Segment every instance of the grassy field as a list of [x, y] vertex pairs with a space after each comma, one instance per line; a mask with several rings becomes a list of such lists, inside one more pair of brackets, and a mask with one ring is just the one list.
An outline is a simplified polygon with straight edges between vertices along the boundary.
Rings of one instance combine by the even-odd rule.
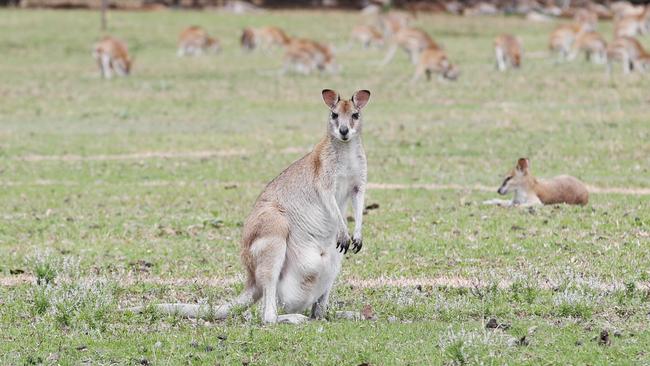
[[[415, 22], [442, 43], [463, 72], [456, 83], [407, 83], [413, 70], [403, 52], [385, 69], [377, 66], [385, 51], [347, 48], [348, 31], [362, 19], [353, 12], [279, 12], [242, 16], [205, 12], [110, 13], [110, 33], [127, 41], [136, 60], [132, 77], [102, 82], [90, 54], [92, 44], [101, 36], [98, 14], [84, 11], [0, 11], [0, 16], [0, 330], [0, 364], [362, 364], [650, 364], [650, 330], [650, 124], [648, 118], [650, 80], [647, 75], [624, 77], [617, 68], [610, 79], [602, 67], [579, 61], [557, 65], [546, 51], [547, 35], [555, 24], [532, 24], [516, 18], [466, 18], [421, 15]], [[260, 326], [257, 308], [239, 311], [225, 322], [192, 321], [149, 312], [139, 315], [118, 311], [127, 306], [177, 301], [216, 304], [234, 296], [243, 286], [238, 250], [242, 222], [265, 183], [312, 147], [324, 133], [327, 113], [319, 95], [322, 88], [333, 88], [346, 95], [364, 87], [374, 93], [365, 113], [365, 139], [371, 185], [366, 202], [380, 204], [365, 217], [364, 250], [345, 259], [329, 312], [373, 307], [377, 321], [334, 320], [297, 325]], [[481, 206], [483, 200], [494, 197], [502, 176], [522, 155], [530, 158], [535, 175], [573, 174], [594, 188], [587, 207], [554, 206], [525, 210]], [[279, 25], [291, 34], [323, 40], [335, 44], [342, 71], [339, 75], [280, 75], [281, 52], [243, 54], [237, 43], [241, 28], [248, 25]], [[183, 26], [200, 24], [223, 41], [222, 55], [179, 60], [175, 55], [175, 39]], [[526, 51], [523, 70], [499, 74], [493, 71], [492, 38], [506, 30], [521, 35]], [[504, 325], [498, 329], [485, 328], [491, 318]], [[609, 39], [611, 23], [599, 27]]]

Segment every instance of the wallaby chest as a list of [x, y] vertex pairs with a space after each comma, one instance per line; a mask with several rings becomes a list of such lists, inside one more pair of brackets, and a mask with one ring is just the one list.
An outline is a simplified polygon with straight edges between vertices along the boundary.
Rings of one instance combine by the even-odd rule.
[[364, 151], [360, 145], [355, 146], [351, 146], [340, 153], [340, 154], [335, 171], [335, 187], [338, 198], [348, 197], [354, 187], [361, 184], [366, 171], [366, 163]]

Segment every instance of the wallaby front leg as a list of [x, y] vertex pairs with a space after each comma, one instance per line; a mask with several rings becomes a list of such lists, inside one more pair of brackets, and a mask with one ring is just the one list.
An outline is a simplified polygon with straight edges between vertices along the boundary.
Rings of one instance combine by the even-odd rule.
[[354, 231], [352, 239], [352, 244], [354, 252], [357, 253], [361, 250], [363, 244], [362, 241], [362, 236], [363, 214], [364, 208], [365, 190], [365, 186], [356, 186], [353, 192], [352, 199], [352, 203], [354, 212], [354, 216], [355, 224]]
[[332, 217], [334, 217], [338, 225], [337, 224], [336, 248], [339, 248], [341, 252], [346, 253], [349, 247], [351, 239], [347, 228], [347, 224], [339, 207], [335, 197], [332, 192], [325, 191], [321, 193], [323, 202]]
[[102, 54], [101, 57], [101, 62], [103, 73], [104, 78], [109, 79], [112, 77], [111, 62], [110, 56], [106, 55], [107, 54]]

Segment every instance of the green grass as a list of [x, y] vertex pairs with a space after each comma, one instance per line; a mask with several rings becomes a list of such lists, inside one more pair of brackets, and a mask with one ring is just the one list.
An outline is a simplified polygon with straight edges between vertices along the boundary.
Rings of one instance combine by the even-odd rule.
[[[530, 157], [534, 174], [544, 177], [569, 172], [595, 187], [650, 188], [650, 126], [647, 122], [648, 76], [623, 77], [618, 69], [609, 80], [602, 66], [578, 62], [557, 65], [546, 53], [546, 37], [555, 24], [532, 24], [516, 18], [466, 18], [422, 15], [416, 22], [442, 43], [463, 72], [456, 83], [424, 82], [408, 85], [413, 69], [402, 52], [384, 69], [377, 66], [385, 51], [346, 49], [348, 32], [361, 18], [355, 13], [291, 11], [239, 16], [210, 12], [110, 12], [110, 33], [127, 41], [136, 60], [132, 77], [102, 82], [90, 55], [91, 46], [100, 36], [98, 14], [82, 11], [0, 10], [0, 200], [2, 208], [0, 227], [0, 364], [78, 363], [229, 364], [649, 364], [650, 256], [650, 196], [592, 193], [588, 207], [551, 206], [527, 210], [508, 210], [479, 204], [497, 193], [471, 189], [476, 186], [495, 187], [520, 156]], [[364, 250], [346, 258], [333, 298], [329, 321], [296, 326], [261, 326], [257, 308], [238, 311], [225, 322], [196, 322], [147, 311], [141, 315], [119, 312], [122, 307], [173, 301], [218, 303], [236, 295], [243, 287], [238, 247], [242, 223], [264, 184], [309, 149], [324, 134], [326, 111], [319, 94], [322, 88], [333, 88], [347, 95], [362, 87], [374, 93], [364, 115], [370, 182], [409, 184], [457, 184], [467, 189], [369, 190], [366, 202], [380, 204], [365, 217]], [[316, 38], [336, 45], [340, 75], [280, 75], [281, 52], [243, 54], [237, 45], [240, 29], [248, 25], [280, 25], [293, 35]], [[213, 57], [178, 59], [175, 55], [176, 35], [189, 24], [199, 24], [221, 39], [225, 52]], [[492, 38], [502, 32], [517, 32], [526, 49], [523, 70], [499, 74], [493, 71]], [[334, 319], [334, 310], [359, 310], [371, 304], [379, 320], [356, 322]], [[503, 331], [484, 328], [490, 317], [511, 326]], [[598, 343], [600, 331], [609, 330], [611, 346]], [[171, 153], [172, 157], [146, 157], [149, 152]], [[611, 23], [599, 25], [606, 36], [611, 34]]]

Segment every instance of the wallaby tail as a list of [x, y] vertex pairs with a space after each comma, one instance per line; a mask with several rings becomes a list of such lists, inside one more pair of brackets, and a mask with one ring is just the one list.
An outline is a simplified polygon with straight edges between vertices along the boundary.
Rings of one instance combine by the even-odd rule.
[[[187, 318], [210, 320], [223, 320], [227, 318], [231, 309], [236, 306], [243, 306], [247, 307], [253, 304], [255, 300], [255, 293], [254, 288], [250, 287], [244, 290], [236, 299], [231, 302], [217, 306], [213, 306], [209, 304], [195, 304], [173, 303], [157, 304], [153, 306], [157, 311], [165, 315], [175, 315]], [[146, 306], [136, 306], [138, 307], [127, 308], [123, 311], [130, 311], [136, 313], [142, 313], [146, 308]]]

